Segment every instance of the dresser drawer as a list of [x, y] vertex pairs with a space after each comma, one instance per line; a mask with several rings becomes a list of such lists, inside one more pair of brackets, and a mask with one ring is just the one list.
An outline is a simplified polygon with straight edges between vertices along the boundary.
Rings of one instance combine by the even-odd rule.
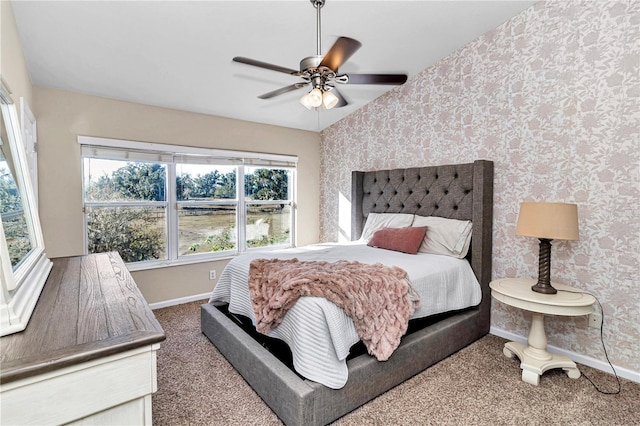
[[16, 381], [0, 386], [2, 401], [1, 423], [9, 425], [24, 424], [28, 425], [59, 424], [68, 423], [111, 408], [152, 394], [157, 389], [156, 374], [156, 350], [159, 345], [153, 345], [114, 355], [21, 380]]

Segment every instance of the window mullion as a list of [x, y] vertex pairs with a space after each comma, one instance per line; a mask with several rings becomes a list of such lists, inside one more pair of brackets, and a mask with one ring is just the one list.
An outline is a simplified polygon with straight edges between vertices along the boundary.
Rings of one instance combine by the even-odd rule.
[[245, 190], [245, 170], [244, 166], [239, 166], [237, 174], [237, 204], [236, 209], [237, 213], [236, 217], [237, 222], [236, 226], [237, 232], [237, 250], [241, 253], [246, 251], [246, 222], [247, 224], [246, 215]]
[[88, 254], [89, 241], [88, 240], [88, 215], [87, 208], [86, 195], [88, 183], [85, 177], [85, 169], [87, 166], [85, 158], [81, 158], [81, 165], [82, 187], [83, 205], [82, 209], [83, 217], [83, 233], [84, 237], [83, 242], [83, 253]]
[[116, 208], [121, 207], [121, 208], [144, 207], [164, 207], [167, 205], [167, 201], [140, 201], [136, 202], [124, 201], [111, 201], [107, 202], [93, 201], [85, 201], [83, 205], [87, 208]]
[[176, 163], [169, 163], [167, 166], [167, 216], [167, 221], [166, 225], [167, 229], [167, 254], [169, 260], [178, 260], [178, 218], [177, 199], [176, 176]]
[[288, 198], [291, 204], [290, 219], [290, 242], [292, 246], [297, 247], [296, 233], [297, 203], [297, 169], [291, 170], [290, 179], [288, 183], [290, 190], [288, 196]]

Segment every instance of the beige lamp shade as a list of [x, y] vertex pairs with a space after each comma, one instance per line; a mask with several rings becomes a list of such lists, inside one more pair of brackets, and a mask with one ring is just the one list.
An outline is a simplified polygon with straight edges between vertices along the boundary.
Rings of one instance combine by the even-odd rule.
[[549, 239], [574, 240], [579, 240], [577, 204], [566, 203], [528, 202], [522, 202], [520, 209], [516, 231], [517, 236], [518, 235]]

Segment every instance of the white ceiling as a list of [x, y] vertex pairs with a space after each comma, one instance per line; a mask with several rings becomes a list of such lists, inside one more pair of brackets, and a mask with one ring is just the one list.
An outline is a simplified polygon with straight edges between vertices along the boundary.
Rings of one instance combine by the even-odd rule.
[[[346, 107], [320, 112], [306, 110], [297, 100], [306, 92], [302, 89], [269, 100], [260, 100], [257, 96], [299, 81], [297, 77], [232, 62], [233, 56], [243, 56], [297, 70], [301, 58], [316, 55], [316, 12], [309, 0], [272, 1], [27, 1], [13, 0], [13, 7], [19, 33], [33, 84], [146, 104], [319, 132], [395, 86], [350, 85], [340, 86], [340, 91], [350, 104]], [[410, 79], [422, 70], [529, 7], [534, 1], [368, 1], [328, 0], [322, 10], [322, 53], [326, 52], [340, 35], [358, 39], [363, 45], [339, 71], [346, 73], [407, 73]]]

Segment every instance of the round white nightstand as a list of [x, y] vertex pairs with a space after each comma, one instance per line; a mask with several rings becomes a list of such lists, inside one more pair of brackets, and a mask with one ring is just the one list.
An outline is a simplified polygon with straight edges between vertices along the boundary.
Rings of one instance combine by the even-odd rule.
[[552, 354], [546, 351], [547, 340], [544, 328], [544, 315], [580, 316], [590, 314], [595, 300], [593, 296], [583, 293], [570, 293], [559, 290], [565, 290], [579, 292], [580, 290], [562, 284], [552, 283], [553, 287], [558, 290], [558, 294], [543, 294], [532, 291], [531, 287], [535, 284], [536, 280], [505, 278], [492, 281], [490, 285], [492, 292], [492, 297], [508, 305], [532, 312], [532, 322], [528, 338], [528, 346], [518, 342], [509, 342], [505, 344], [503, 352], [509, 359], [515, 355], [521, 360], [522, 380], [526, 382], [537, 386], [541, 375], [549, 369], [562, 368], [570, 378], [576, 379], [580, 377], [580, 373], [576, 365], [571, 359], [564, 355]]

